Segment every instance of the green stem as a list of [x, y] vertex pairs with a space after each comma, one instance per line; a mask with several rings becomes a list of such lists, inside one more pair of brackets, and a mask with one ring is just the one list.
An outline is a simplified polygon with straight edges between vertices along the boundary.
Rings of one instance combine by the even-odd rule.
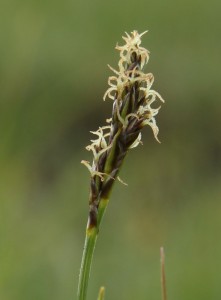
[[86, 300], [88, 284], [90, 273], [93, 256], [94, 251], [101, 221], [108, 204], [108, 199], [101, 199], [99, 205], [98, 213], [97, 218], [97, 227], [88, 227], [87, 225], [83, 254], [81, 264], [79, 280], [78, 287], [77, 299], [80, 300]]

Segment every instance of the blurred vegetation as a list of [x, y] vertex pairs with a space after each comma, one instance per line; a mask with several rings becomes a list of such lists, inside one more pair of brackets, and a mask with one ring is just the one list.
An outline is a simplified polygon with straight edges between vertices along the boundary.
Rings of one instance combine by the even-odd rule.
[[165, 246], [167, 282], [169, 299], [216, 299], [220, 299], [221, 206], [221, 141], [220, 128], [221, 112], [220, 89], [221, 68], [220, 63], [221, 44], [220, 33], [220, 1], [151, 1], [94, 1], [2, 0], [1, 4], [0, 33], [1, 37], [0, 60], [0, 218], [0, 298], [6, 300], [73, 299], [76, 292], [88, 207], [89, 173], [80, 163], [81, 159], [90, 159], [91, 155], [84, 148], [91, 137], [88, 130], [94, 130], [110, 116], [111, 102], [103, 103], [102, 97], [107, 87], [107, 79], [110, 73], [106, 63], [116, 67], [119, 54], [113, 49], [117, 41], [121, 45], [121, 35], [126, 31], [149, 29], [149, 33], [143, 38], [143, 44], [152, 52], [148, 68], [155, 76], [154, 88], [167, 100], [158, 117], [162, 144], [155, 143], [150, 129], [145, 129], [143, 136], [144, 145], [130, 152], [120, 177], [128, 183], [129, 187], [116, 184], [110, 206], [105, 217], [96, 250], [89, 291], [90, 299], [95, 299], [101, 284], [107, 287], [106, 299], [139, 299], [160, 299], [159, 254], [160, 246]]

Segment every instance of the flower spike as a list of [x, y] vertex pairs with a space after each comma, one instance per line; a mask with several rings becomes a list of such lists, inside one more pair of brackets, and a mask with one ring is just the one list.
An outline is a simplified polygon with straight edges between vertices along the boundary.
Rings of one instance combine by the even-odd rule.
[[91, 131], [92, 134], [96, 135], [96, 138], [91, 140], [91, 144], [86, 147], [87, 151], [92, 151], [93, 155], [93, 160], [92, 164], [86, 161], [81, 162], [89, 169], [91, 176], [92, 186], [96, 186], [97, 193], [91, 192], [90, 204], [99, 207], [99, 196], [109, 194], [114, 181], [118, 176], [119, 170], [124, 159], [128, 151], [142, 143], [141, 138], [141, 129], [147, 125], [151, 127], [155, 139], [159, 142], [158, 136], [159, 130], [155, 118], [159, 111], [160, 106], [153, 108], [152, 104], [159, 101], [165, 102], [159, 93], [152, 89], [154, 78], [153, 73], [146, 73], [142, 70], [149, 59], [149, 51], [141, 46], [141, 38], [147, 31], [140, 34], [136, 31], [132, 31], [131, 34], [126, 33], [123, 37], [125, 44], [115, 46], [119, 53], [120, 57], [117, 70], [108, 65], [109, 69], [114, 73], [109, 77], [108, 82], [109, 87], [105, 93], [103, 99], [110, 98], [113, 102], [112, 117], [106, 120], [108, 125], [101, 127], [96, 131]]
[[[141, 46], [141, 38], [147, 31], [140, 34], [134, 30], [130, 34], [126, 33], [123, 37], [125, 44], [121, 46], [117, 45], [116, 48], [119, 52], [118, 70], [108, 66], [113, 74], [109, 77], [108, 82], [109, 87], [105, 93], [103, 99], [110, 98], [113, 102], [112, 114], [110, 118], [106, 120], [107, 124], [106, 126], [99, 127], [97, 131], [91, 131], [92, 134], [96, 136], [86, 148], [93, 153], [93, 158], [92, 163], [84, 160], [82, 162], [90, 172], [90, 184], [89, 213], [86, 233], [85, 244], [79, 278], [78, 295], [78, 300], [86, 300], [86, 295], [93, 253], [101, 222], [105, 211], [108, 204], [111, 191], [114, 183], [116, 179], [126, 186], [126, 184], [119, 176], [119, 172], [123, 162], [128, 152], [142, 143], [141, 138], [141, 130], [147, 125], [151, 127], [155, 139], [159, 142], [158, 136], [159, 130], [156, 121], [156, 117], [160, 109], [159, 105], [156, 109], [152, 106], [156, 101], [164, 102], [159, 93], [152, 89], [154, 78], [153, 73], [146, 73], [142, 70], [149, 59], [149, 51]], [[98, 299], [104, 300], [104, 288], [101, 288]]]

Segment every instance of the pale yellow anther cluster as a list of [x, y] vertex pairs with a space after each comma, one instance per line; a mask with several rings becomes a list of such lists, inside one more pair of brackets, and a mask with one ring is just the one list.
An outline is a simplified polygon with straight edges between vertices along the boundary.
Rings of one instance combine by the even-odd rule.
[[131, 31], [131, 37], [126, 31], [126, 37], [121, 37], [125, 40], [126, 44], [122, 46], [116, 46], [116, 49], [120, 51], [120, 56], [121, 58], [118, 64], [119, 66], [120, 71], [123, 71], [125, 67], [125, 63], [127, 64], [131, 64], [131, 53], [135, 52], [137, 55], [141, 57], [141, 70], [148, 61], [149, 59], [149, 52], [146, 48], [140, 47], [141, 41], [141, 37], [148, 31], [146, 31], [141, 34], [140, 35], [137, 31], [133, 31], [132, 33]]
[[[100, 128], [96, 131], [89, 131], [93, 134], [98, 136], [97, 139], [93, 140], [91, 140], [92, 143], [85, 148], [89, 151], [92, 151], [94, 157], [92, 165], [90, 165], [90, 162], [83, 160], [80, 162], [86, 166], [91, 174], [92, 178], [95, 175], [99, 176], [103, 182], [105, 174], [106, 173], [98, 172], [96, 169], [96, 167], [98, 160], [102, 153], [103, 153], [108, 150], [111, 146], [110, 144], [108, 147], [107, 142], [106, 138], [110, 136], [110, 134], [111, 126], [107, 125], [109, 126], [98, 127]], [[107, 131], [106, 133], [104, 132]]]
[[[110, 132], [111, 126], [104, 126], [102, 127], [98, 127], [100, 128], [96, 131], [89, 131], [93, 134], [98, 136], [98, 138], [94, 140], [91, 140], [92, 144], [88, 145], [86, 148], [89, 152], [90, 150], [93, 152], [95, 161], [98, 161], [100, 155], [108, 149], [106, 138], [110, 135]], [[104, 130], [108, 130], [107, 133], [104, 133]]]
[[[118, 76], [110, 76], [108, 80], [110, 87], [106, 92], [104, 96], [104, 101], [107, 95], [110, 99], [115, 100], [116, 91], [118, 95], [118, 99], [120, 99], [123, 91], [126, 86], [135, 82], [142, 79], [145, 80], [146, 76], [149, 78], [150, 74], [145, 74], [135, 69], [127, 71], [127, 66], [131, 64], [131, 54], [135, 52], [137, 56], [141, 58], [140, 67], [141, 65], [141, 70], [148, 61], [149, 59], [149, 53], [147, 49], [140, 47], [141, 41], [141, 36], [148, 31], [143, 32], [143, 33], [139, 35], [137, 31], [133, 31], [130, 36], [127, 32], [125, 37], [121, 37], [125, 40], [126, 44], [122, 46], [116, 46], [116, 49], [120, 51], [120, 59], [118, 64], [119, 68], [119, 72], [109, 66], [109, 68]], [[140, 75], [138, 79], [137, 75]]]
[[[163, 102], [165, 102], [160, 95], [155, 91], [151, 89], [154, 81], [154, 77], [152, 73], [144, 73], [142, 70], [144, 66], [149, 60], [149, 51], [146, 49], [140, 46], [141, 42], [141, 38], [147, 31], [140, 34], [136, 31], [132, 31], [131, 36], [126, 32], [126, 37], [123, 37], [126, 43], [125, 45], [121, 46], [116, 45], [116, 49], [120, 51], [119, 72], [109, 66], [109, 68], [118, 76], [110, 76], [108, 80], [109, 87], [104, 96], [104, 101], [107, 97], [113, 100], [119, 102], [123, 101], [122, 96], [123, 92], [126, 87], [130, 87], [136, 82], [140, 83], [139, 91], [142, 92], [145, 97], [144, 105], [140, 106], [137, 112], [129, 115], [123, 121], [118, 111], [118, 116], [123, 125], [127, 125], [127, 120], [132, 114], [138, 118], [145, 117], [145, 119], [142, 124], [151, 126], [155, 139], [159, 142], [158, 138], [158, 134], [159, 130], [156, 124], [156, 121], [154, 117], [158, 114], [160, 107], [156, 108], [152, 108], [151, 105], [153, 103], [158, 99]], [[127, 70], [128, 66], [132, 64], [131, 58], [133, 53], [136, 53], [137, 57], [140, 57], [140, 64], [139, 68], [136, 67], [131, 70]]]

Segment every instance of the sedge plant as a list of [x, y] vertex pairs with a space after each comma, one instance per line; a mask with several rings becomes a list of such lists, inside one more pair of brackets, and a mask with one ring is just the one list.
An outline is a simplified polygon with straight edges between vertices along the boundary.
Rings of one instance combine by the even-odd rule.
[[[151, 127], [155, 138], [159, 143], [158, 136], [159, 131], [155, 117], [159, 113], [160, 106], [154, 108], [153, 105], [156, 101], [164, 102], [159, 93], [152, 89], [154, 78], [153, 73], [144, 73], [143, 69], [149, 59], [149, 51], [141, 46], [141, 38], [145, 32], [140, 34], [134, 30], [129, 36], [128, 32], [124, 38], [125, 44], [121, 46], [117, 45], [116, 48], [120, 54], [117, 71], [109, 66], [114, 75], [108, 78], [109, 87], [104, 95], [104, 100], [108, 98], [113, 101], [113, 106], [111, 118], [106, 120], [106, 125], [99, 127], [97, 131], [90, 131], [96, 136], [86, 148], [93, 153], [93, 159], [92, 163], [83, 160], [82, 163], [86, 166], [90, 173], [89, 215], [86, 230], [86, 234], [79, 279], [77, 298], [79, 300], [86, 300], [89, 277], [93, 255], [102, 219], [108, 204], [112, 188], [116, 180], [123, 182], [119, 177], [119, 172], [123, 162], [129, 150], [141, 144], [141, 131], [147, 125]], [[100, 300], [104, 299], [104, 290], [103, 286], [100, 290], [98, 298]]]

